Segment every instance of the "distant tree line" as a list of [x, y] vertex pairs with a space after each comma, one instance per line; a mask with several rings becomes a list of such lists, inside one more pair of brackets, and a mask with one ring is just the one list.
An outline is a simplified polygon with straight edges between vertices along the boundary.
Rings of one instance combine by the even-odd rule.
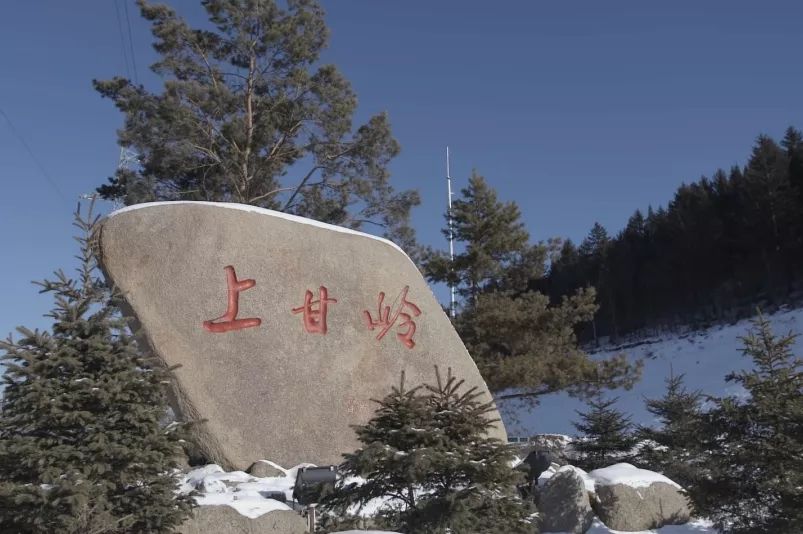
[[703, 177], [695, 183], [681, 185], [668, 207], [635, 212], [619, 235], [612, 238], [598, 222], [578, 247], [569, 239], [563, 243], [540, 287], [556, 303], [586, 287], [595, 287], [600, 308], [593, 321], [581, 333], [581, 339], [595, 339], [604, 335], [614, 337], [641, 329], [733, 319], [753, 312], [757, 303], [767, 308], [798, 298], [803, 290], [803, 207], [803, 138], [799, 130], [789, 127], [780, 143], [765, 135], [758, 137], [746, 166], [716, 171], [712, 177]]

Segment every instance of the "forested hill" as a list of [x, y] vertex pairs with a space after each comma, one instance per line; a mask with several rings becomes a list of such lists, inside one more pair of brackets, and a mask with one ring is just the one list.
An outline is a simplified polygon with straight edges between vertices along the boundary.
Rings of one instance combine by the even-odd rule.
[[722, 170], [689, 185], [681, 185], [667, 207], [635, 212], [619, 235], [612, 237], [597, 223], [579, 246], [567, 240], [542, 283], [554, 303], [581, 287], [596, 286], [600, 307], [594, 322], [582, 336], [586, 339], [607, 335], [615, 337], [644, 328], [683, 325], [702, 326], [707, 322], [733, 319], [753, 311], [756, 306], [769, 307], [796, 299], [803, 294], [803, 139], [800, 131], [790, 127], [780, 143], [766, 135], [759, 136], [745, 167]]

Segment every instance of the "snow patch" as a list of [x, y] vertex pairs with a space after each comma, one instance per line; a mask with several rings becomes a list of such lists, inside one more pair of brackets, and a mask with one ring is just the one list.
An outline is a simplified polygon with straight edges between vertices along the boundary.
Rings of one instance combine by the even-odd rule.
[[235, 203], [200, 201], [162, 201], [137, 204], [125, 207], [108, 214], [108, 219], [127, 212], [159, 206], [172, 205], [206, 205], [260, 214], [283, 219], [294, 222], [318, 227], [332, 231], [360, 236], [376, 240], [391, 246], [409, 258], [405, 252], [397, 245], [390, 240], [373, 235], [343, 227], [337, 226], [290, 214], [254, 206]]
[[679, 489], [682, 489], [680, 485], [663, 475], [649, 470], [641, 469], [627, 463], [619, 463], [608, 467], [591, 471], [588, 475], [593, 480], [596, 485], [605, 486], [620, 484], [636, 488], [647, 487], [656, 482], [662, 482], [673, 486]]
[[285, 469], [272, 462], [267, 462], [285, 474], [285, 476], [273, 477], [256, 477], [241, 471], [226, 472], [220, 466], [212, 464], [197, 468], [184, 475], [180, 485], [180, 493], [187, 495], [193, 492], [197, 492], [195, 499], [198, 505], [226, 505], [233, 508], [242, 515], [253, 519], [275, 510], [291, 510], [290, 505], [269, 497], [270, 493], [282, 493], [289, 503], [292, 499], [292, 494], [296, 476], [299, 468], [313, 464], [302, 464], [291, 469]]

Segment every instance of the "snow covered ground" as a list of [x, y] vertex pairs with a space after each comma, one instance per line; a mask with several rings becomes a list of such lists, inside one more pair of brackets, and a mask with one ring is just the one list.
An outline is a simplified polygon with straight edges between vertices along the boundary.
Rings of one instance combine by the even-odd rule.
[[[670, 373], [670, 368], [676, 375], [684, 372], [688, 389], [700, 389], [703, 393], [719, 396], [732, 394], [737, 396], [744, 393], [738, 385], [725, 383], [724, 377], [730, 372], [750, 367], [751, 362], [740, 353], [741, 343], [738, 338], [746, 335], [750, 327], [750, 320], [744, 320], [732, 325], [723, 325], [699, 332], [641, 340], [637, 346], [623, 350], [612, 348], [597, 353], [600, 358], [623, 352], [633, 359], [641, 359], [645, 362], [641, 381], [630, 391], [618, 390], [609, 394], [620, 397], [616, 407], [632, 415], [633, 423], [649, 424], [654, 421], [644, 406], [644, 398], [661, 397], [665, 390], [664, 380]], [[561, 393], [542, 397], [540, 405], [534, 408], [510, 401], [500, 402], [500, 408], [509, 436], [529, 436], [534, 434], [553, 433], [575, 435], [576, 431], [571, 423], [577, 420], [576, 410], [585, 410], [585, 403]], [[781, 311], [768, 317], [776, 334], [785, 335], [790, 331], [803, 334], [803, 309]], [[803, 340], [799, 338], [794, 348], [798, 353], [803, 352]]]
[[241, 471], [225, 472], [220, 466], [212, 464], [197, 468], [186, 474], [181, 481], [180, 493], [189, 494], [194, 491], [198, 492], [196, 500], [199, 505], [226, 505], [230, 506], [246, 517], [255, 518], [274, 510], [292, 510], [289, 505], [269, 497], [272, 492], [284, 493], [287, 503], [291, 503], [293, 490], [297, 473], [300, 468], [310, 464], [302, 464], [291, 469], [285, 469], [271, 462], [266, 462], [283, 474], [283, 476], [269, 477], [256, 477]]

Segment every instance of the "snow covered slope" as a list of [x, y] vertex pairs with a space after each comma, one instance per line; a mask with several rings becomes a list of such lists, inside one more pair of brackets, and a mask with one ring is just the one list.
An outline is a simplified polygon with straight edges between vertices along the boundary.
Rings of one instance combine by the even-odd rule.
[[[619, 397], [618, 408], [630, 414], [635, 423], [648, 424], [652, 423], [652, 416], [644, 408], [644, 397], [661, 397], [665, 390], [664, 380], [670, 373], [670, 368], [676, 374], [685, 373], [687, 388], [700, 389], [703, 393], [719, 396], [731, 394], [738, 395], [745, 394], [738, 385], [725, 383], [724, 378], [729, 372], [750, 367], [751, 361], [742, 355], [740, 337], [746, 335], [751, 325], [748, 319], [732, 325], [718, 326], [701, 332], [640, 340], [635, 346], [622, 350], [612, 348], [599, 352], [598, 356], [605, 357], [622, 352], [634, 359], [641, 359], [645, 362], [642, 379], [631, 391], [614, 391], [609, 394]], [[540, 405], [535, 408], [508, 401], [502, 402], [500, 406], [509, 436], [528, 436], [538, 433], [557, 433], [573, 435], [577, 433], [571, 422], [577, 420], [576, 410], [586, 409], [583, 403], [564, 394], [555, 394], [542, 397]], [[790, 331], [803, 334], [803, 309], [781, 311], [768, 317], [776, 334], [785, 335]], [[803, 341], [799, 338], [794, 348], [797, 353], [803, 352]]]

